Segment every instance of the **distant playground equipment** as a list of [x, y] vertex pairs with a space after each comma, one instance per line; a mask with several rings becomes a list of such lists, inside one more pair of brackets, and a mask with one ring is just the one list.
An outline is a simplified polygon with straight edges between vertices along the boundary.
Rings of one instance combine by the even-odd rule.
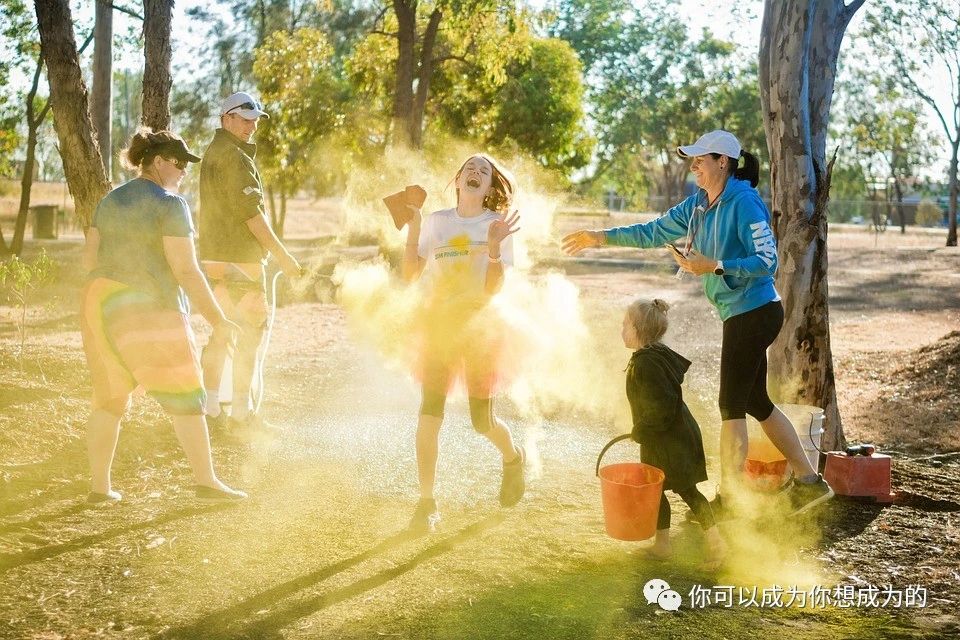
[[595, 472], [600, 479], [606, 533], [612, 538], [625, 541], [636, 541], [648, 539], [655, 535], [659, 509], [665, 475], [663, 471], [650, 465], [635, 462], [610, 464], [601, 468], [600, 464], [606, 452], [616, 443], [631, 438], [629, 433], [614, 438], [605, 445], [598, 456]]
[[[767, 437], [758, 423], [752, 419], [748, 419], [748, 446], [744, 469], [744, 473], [747, 483], [754, 488], [761, 491], [774, 491], [783, 486], [789, 479], [791, 471], [785, 457]], [[809, 405], [786, 404], [778, 406], [794, 426], [806, 456], [815, 470], [818, 468], [823, 427], [824, 413], [821, 408]]]

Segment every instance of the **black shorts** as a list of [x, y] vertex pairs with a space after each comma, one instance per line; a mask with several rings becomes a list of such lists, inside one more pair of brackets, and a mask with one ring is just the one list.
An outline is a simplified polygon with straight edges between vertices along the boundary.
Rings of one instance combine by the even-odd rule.
[[727, 319], [723, 324], [723, 333], [720, 372], [719, 408], [723, 420], [744, 419], [747, 413], [759, 421], [767, 419], [772, 413], [774, 406], [767, 393], [767, 349], [777, 336], [783, 324], [784, 313], [781, 301], [773, 301], [756, 309]]

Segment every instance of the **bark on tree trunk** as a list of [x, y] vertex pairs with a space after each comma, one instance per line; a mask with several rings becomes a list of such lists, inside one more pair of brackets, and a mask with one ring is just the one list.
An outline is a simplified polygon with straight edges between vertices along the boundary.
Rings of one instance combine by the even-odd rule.
[[958, 197], [958, 161], [958, 150], [960, 150], [960, 131], [957, 137], [953, 142], [952, 147], [952, 153], [949, 171], [949, 193], [950, 191], [948, 222], [948, 233], [946, 246], [957, 246], [957, 219]]
[[98, 146], [107, 177], [112, 175], [112, 148], [111, 144], [112, 118], [112, 5], [106, 0], [95, 0], [94, 46], [90, 110]]
[[903, 202], [903, 191], [899, 179], [894, 175], [894, 188], [897, 205], [897, 209], [899, 221], [900, 222], [901, 234], [905, 234], [905, 214]]
[[144, 51], [145, 61], [143, 81], [142, 115], [141, 120], [144, 125], [156, 130], [169, 129], [171, 118], [169, 107], [169, 97], [172, 81], [170, 70], [171, 58], [171, 20], [173, 0], [144, 0]]
[[23, 174], [21, 181], [21, 193], [14, 233], [11, 244], [10, 251], [13, 255], [20, 255], [23, 247], [26, 223], [28, 218], [36, 156], [37, 134], [40, 125], [46, 117], [50, 107], [49, 101], [44, 105], [39, 114], [34, 114], [34, 103], [39, 87], [39, 82], [43, 67], [43, 59], [39, 58], [37, 64], [31, 87], [27, 95], [25, 107], [28, 130], [26, 153]]
[[393, 143], [403, 146], [412, 146], [409, 131], [409, 124], [413, 110], [413, 81], [415, 66], [415, 53], [417, 37], [416, 22], [417, 0], [393, 0], [393, 6], [398, 22], [397, 36], [398, 44], [398, 55], [396, 67], [393, 111], [392, 118]]
[[423, 122], [426, 102], [428, 97], [433, 68], [433, 51], [439, 26], [443, 15], [441, 10], [437, 7], [431, 14], [426, 28], [424, 32], [421, 50], [417, 87], [408, 125], [409, 136], [412, 147], [420, 149], [422, 145]]
[[840, 43], [850, 18], [864, 1], [858, 0], [845, 7], [842, 0], [765, 0], [760, 49], [760, 87], [765, 130], [771, 162], [771, 194], [773, 223], [778, 242], [780, 265], [776, 280], [785, 310], [784, 326], [769, 352], [770, 385], [777, 399], [819, 406], [825, 410], [825, 445], [831, 449], [845, 443], [838, 409], [830, 343], [827, 268], [827, 208], [833, 160], [827, 164], [825, 143]]
[[93, 137], [93, 127], [87, 107], [88, 95], [81, 73], [73, 30], [73, 23], [68, 0], [37, 0], [35, 6], [41, 43], [41, 54], [47, 66], [50, 97], [61, 157], [69, 189], [74, 198], [77, 219], [84, 231], [88, 228], [95, 206], [111, 188]]

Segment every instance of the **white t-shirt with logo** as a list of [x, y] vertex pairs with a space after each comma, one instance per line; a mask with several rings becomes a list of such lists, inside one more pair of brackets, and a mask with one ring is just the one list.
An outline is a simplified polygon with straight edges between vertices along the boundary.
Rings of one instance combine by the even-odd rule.
[[[453, 294], [484, 294], [489, 255], [487, 237], [489, 225], [501, 216], [486, 209], [479, 216], [461, 217], [455, 207], [434, 212], [424, 219], [418, 245], [418, 255], [426, 260], [423, 276], [424, 283], [438, 293], [445, 290]], [[505, 267], [513, 265], [513, 236], [508, 236], [501, 244], [501, 258]]]

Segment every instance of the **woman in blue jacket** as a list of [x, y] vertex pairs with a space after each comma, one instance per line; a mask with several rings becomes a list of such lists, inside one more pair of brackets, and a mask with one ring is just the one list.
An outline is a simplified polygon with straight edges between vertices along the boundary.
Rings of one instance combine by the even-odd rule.
[[[796, 480], [788, 494], [795, 514], [831, 498], [834, 492], [808, 461], [791, 421], [769, 400], [766, 383], [767, 366], [766, 351], [783, 325], [783, 307], [773, 282], [778, 262], [776, 243], [771, 227], [769, 213], [755, 188], [759, 181], [759, 162], [754, 155], [743, 150], [735, 135], [718, 129], [702, 136], [692, 145], [677, 147], [679, 156], [691, 159], [691, 170], [700, 189], [654, 221], [611, 229], [578, 231], [563, 237], [563, 250], [572, 256], [583, 249], [608, 245], [655, 249], [685, 239], [685, 251], [674, 250], [674, 257], [682, 271], [703, 277], [704, 291], [723, 321], [719, 402], [722, 423], [720, 440], [721, 460], [721, 493], [735, 489], [740, 480], [747, 449], [746, 413], [759, 420], [765, 433], [790, 462]], [[719, 493], [713, 506], [722, 509]]]

